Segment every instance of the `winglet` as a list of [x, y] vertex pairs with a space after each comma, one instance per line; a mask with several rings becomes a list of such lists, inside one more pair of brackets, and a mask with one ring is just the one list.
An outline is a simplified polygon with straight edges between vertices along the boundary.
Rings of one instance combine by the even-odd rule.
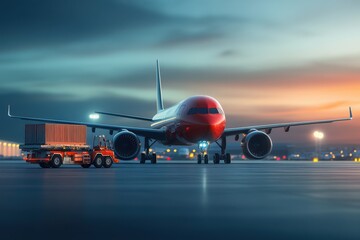
[[352, 109], [353, 108], [349, 107], [349, 112], [350, 116], [349, 119], [352, 119], [353, 118]]
[[10, 111], [11, 113], [11, 108], [9, 104], [8, 106], [8, 116], [11, 117], [12, 117]]
[[157, 60], [156, 63], [156, 80], [157, 98], [157, 112], [164, 110], [164, 107], [162, 95], [161, 78], [159, 62], [159, 60]]

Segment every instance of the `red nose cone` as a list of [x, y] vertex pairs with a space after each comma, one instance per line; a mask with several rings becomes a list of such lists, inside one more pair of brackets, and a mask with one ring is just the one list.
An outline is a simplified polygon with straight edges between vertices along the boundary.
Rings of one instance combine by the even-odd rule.
[[196, 143], [200, 141], [208, 141], [212, 142], [215, 141], [220, 138], [225, 128], [225, 120], [221, 121], [219, 121], [215, 123], [208, 123], [198, 122], [190, 124], [185, 127], [184, 136], [185, 137], [187, 141], [191, 142]]
[[184, 108], [181, 114], [184, 126], [183, 136], [185, 140], [192, 143], [196, 143], [200, 141], [208, 141], [213, 142], [220, 138], [224, 131], [226, 122], [224, 113], [220, 105], [217, 100], [211, 97], [207, 96], [195, 96], [188, 99], [184, 102]]

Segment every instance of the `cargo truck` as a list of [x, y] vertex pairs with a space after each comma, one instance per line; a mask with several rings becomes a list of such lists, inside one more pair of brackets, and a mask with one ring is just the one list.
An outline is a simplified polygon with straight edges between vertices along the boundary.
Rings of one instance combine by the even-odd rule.
[[117, 163], [120, 161], [116, 158], [109, 141], [106, 140], [105, 136], [94, 136], [92, 148], [86, 144], [86, 126], [79, 125], [59, 124], [29, 124], [25, 126], [25, 143], [19, 147], [23, 152], [25, 161], [34, 164], [38, 164], [43, 168], [58, 168], [64, 164], [76, 164], [81, 166], [84, 168], [89, 168], [92, 164], [97, 168], [105, 167], [106, 168], [110, 168], [113, 163]]

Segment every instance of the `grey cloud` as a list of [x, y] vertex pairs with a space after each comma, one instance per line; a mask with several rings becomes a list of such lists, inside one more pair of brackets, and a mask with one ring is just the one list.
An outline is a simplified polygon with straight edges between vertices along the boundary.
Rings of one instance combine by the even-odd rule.
[[190, 45], [197, 44], [204, 44], [220, 39], [225, 36], [223, 34], [212, 31], [202, 31], [196, 32], [190, 33], [192, 32], [176, 31], [170, 31], [167, 36], [156, 45], [161, 48], [166, 47], [173, 47], [183, 45], [192, 44]]
[[69, 41], [107, 34], [111, 32], [119, 32], [136, 27], [142, 28], [164, 21], [164, 16], [155, 12], [133, 5], [127, 1], [106, 1], [84, 0], [73, 1], [71, 0], [58, 1], [40, 0], [27, 1], [15, 0], [5, 0], [0, 2], [0, 30], [3, 36], [1, 42], [2, 49], [17, 48], [24, 48], [35, 45], [47, 45], [51, 43], [61, 43], [65, 41]]
[[238, 55], [238, 52], [236, 50], [232, 49], [228, 49], [226, 50], [225, 50], [221, 52], [220, 52], [219, 56], [222, 57], [233, 57]]

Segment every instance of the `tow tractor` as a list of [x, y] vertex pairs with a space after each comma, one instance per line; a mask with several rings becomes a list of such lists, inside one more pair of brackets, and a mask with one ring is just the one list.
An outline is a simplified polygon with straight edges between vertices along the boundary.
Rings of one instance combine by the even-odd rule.
[[119, 161], [115, 156], [111, 146], [111, 142], [106, 140], [105, 135], [95, 135], [93, 139], [93, 145], [92, 149], [89, 145], [63, 144], [51, 144], [37, 145], [28, 144], [20, 145], [20, 148], [25, 154], [24, 160], [29, 163], [38, 164], [43, 168], [59, 168], [61, 165], [70, 164], [80, 165], [84, 168], [88, 168], [93, 165], [97, 168], [110, 168], [113, 163], [118, 163]]

